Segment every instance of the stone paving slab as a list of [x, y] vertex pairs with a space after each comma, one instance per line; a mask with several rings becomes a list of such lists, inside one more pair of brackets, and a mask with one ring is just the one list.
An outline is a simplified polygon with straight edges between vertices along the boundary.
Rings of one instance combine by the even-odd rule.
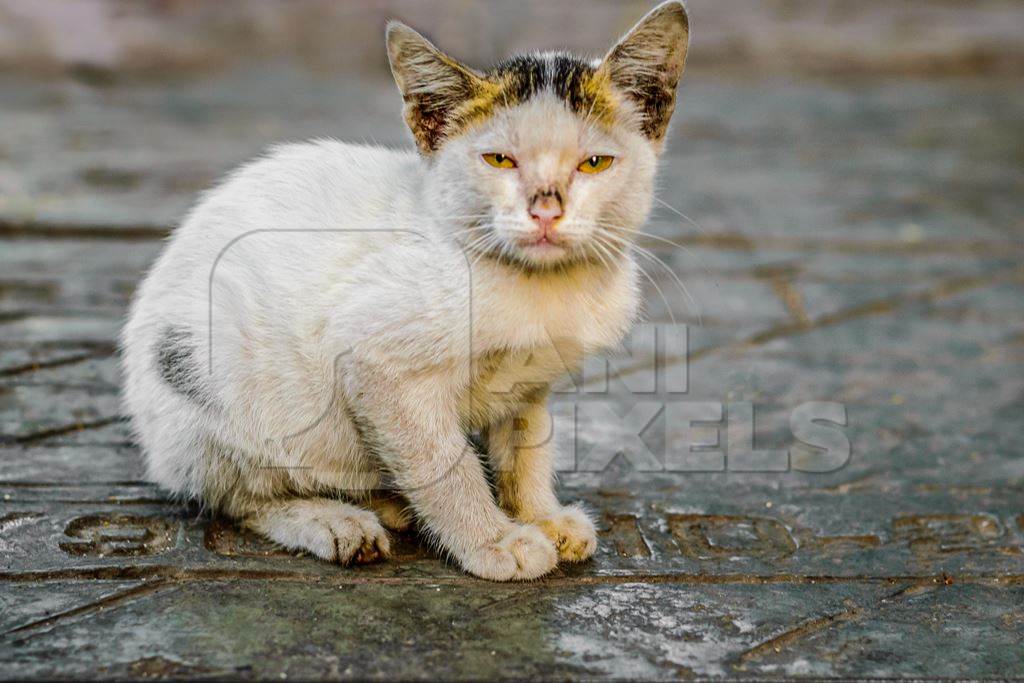
[[[344, 570], [279, 552], [219, 521], [206, 521], [163, 503], [100, 503], [107, 493], [132, 491], [130, 486], [58, 493], [35, 487], [8, 505], [33, 510], [25, 547], [6, 547], [9, 557], [29, 559], [24, 570], [8, 565], [0, 575], [15, 624], [0, 637], [0, 657], [21, 672], [44, 676], [59, 670], [48, 655], [55, 647], [64, 653], [60, 666], [95, 675], [138, 675], [140, 668], [157, 665], [214, 673], [329, 675], [337, 658], [350, 675], [422, 676], [433, 670], [460, 676], [503, 669], [508, 673], [644, 676], [776, 674], [875, 675], [949, 673], [944, 662], [922, 652], [919, 638], [926, 637], [973, 676], [1020, 672], [1021, 569], [1018, 492], [909, 492], [855, 495], [839, 490], [798, 497], [794, 506], [777, 493], [733, 489], [736, 516], [666, 511], [662, 496], [680, 493], [668, 483], [651, 491], [648, 502], [629, 492], [600, 489], [590, 502], [605, 512], [601, 552], [591, 567], [560, 572], [547, 580], [523, 586], [496, 586], [472, 579], [439, 563], [406, 536], [392, 564]], [[890, 530], [850, 529], [849, 521], [865, 524], [865, 513], [894, 505], [902, 511], [925, 510], [892, 518]], [[99, 666], [91, 653], [95, 634], [115, 637], [119, 647]], [[999, 505], [1009, 514], [932, 515], [931, 510]], [[804, 517], [831, 518], [846, 535], [799, 527]], [[776, 504], [759, 515], [744, 514], [752, 502], [767, 494]], [[690, 492], [691, 509], [731, 511]], [[18, 512], [6, 514], [0, 525], [11, 529]], [[437, 659], [455, 648], [456, 663]], [[39, 539], [53, 543], [40, 553]]]
[[[954, 581], [1024, 576], [1023, 523], [1019, 509], [1020, 490], [1010, 487], [960, 487], [952, 491], [926, 485], [864, 488], [853, 492], [836, 489], [782, 490], [740, 483], [729, 486], [680, 487], [678, 478], [665, 475], [644, 477], [648, 495], [636, 493], [628, 475], [617, 478], [621, 487], [567, 485], [565, 496], [584, 500], [600, 512], [604, 542], [594, 563], [584, 568], [561, 568], [562, 576], [698, 576], [707, 571], [716, 576], [757, 576], [809, 581], [816, 577], [877, 580], [903, 576], [930, 577], [948, 575]], [[232, 526], [162, 501], [150, 486], [127, 483], [106, 485], [3, 486], [0, 490], [5, 500], [3, 578], [7, 580], [54, 575], [75, 577], [204, 576], [211, 570], [237, 574], [258, 570], [276, 574], [347, 579], [346, 572], [313, 560], [299, 561], [235, 530]], [[350, 571], [359, 578], [428, 574], [462, 579], [456, 568], [438, 565], [429, 549], [418, 547], [411, 536], [396, 562]], [[131, 568], [123, 568], [125, 558], [131, 558]]]
[[[599, 677], [1024, 676], [1024, 450], [1024, 234], [1019, 122], [1024, 100], [1006, 81], [806, 82], [700, 77], [687, 83], [660, 196], [672, 207], [659, 206], [641, 244], [666, 265], [648, 262], [647, 320], [687, 325], [688, 344], [659, 358], [686, 375], [686, 393], [669, 392], [664, 364], [654, 393], [636, 393], [656, 362], [650, 347], [614, 360], [606, 391], [590, 376], [553, 401], [556, 421], [562, 498], [585, 501], [600, 519], [601, 543], [595, 560], [526, 585], [493, 585], [462, 574], [410, 533], [399, 538], [395, 561], [348, 570], [287, 553], [167, 497], [145, 481], [143, 462], [119, 411], [116, 333], [136, 282], [197, 190], [273, 140], [328, 134], [394, 143], [404, 139], [390, 84], [369, 79], [329, 84], [324, 77], [282, 66], [190, 79], [172, 87], [143, 82], [105, 85], [0, 78], [0, 461], [0, 672], [30, 678], [281, 677], [411, 678], [509, 676]], [[850, 456], [835, 463], [797, 445], [790, 420], [795, 408], [811, 400], [842, 403]], [[694, 472], [680, 406], [707, 403], [721, 412], [706, 431], [726, 453]], [[790, 452], [761, 471], [746, 471], [736, 451], [748, 438], [751, 449]]]
[[[345, 677], [425, 678], [439, 669], [456, 678], [506, 676], [686, 678], [692, 676], [829, 674], [889, 676], [901, 671], [899, 663], [910, 655], [923, 676], [949, 673], [933, 656], [943, 650], [976, 675], [1000, 675], [1021, 665], [1012, 624], [1019, 619], [1019, 609], [990, 607], [1001, 601], [1020, 604], [1020, 588], [912, 584], [792, 587], [765, 585], [652, 585], [640, 583], [564, 586], [556, 593], [534, 587], [405, 583], [394, 585], [357, 584], [338, 586], [281, 582], [217, 581], [204, 584], [164, 585], [125, 589], [132, 597], [118, 609], [84, 612], [57, 625], [45, 624], [14, 634], [11, 663], [40, 678], [61, 672], [45, 655], [58, 648], [69, 666], [113, 677], [135, 677], [150, 670], [178, 676]], [[949, 628], [947, 620], [957, 612], [976, 613], [980, 621], [1009, 627], [990, 636]], [[97, 630], [119, 642], [125, 659], [98, 666], [89, 644]], [[820, 659], [814, 662], [792, 652], [786, 643], [803, 635]], [[879, 640], [879, 625], [900, 621], [901, 635]], [[181, 653], [204, 651], [201, 665]], [[808, 620], [793, 624], [793, 612], [807, 614]], [[439, 626], [423, 630], [424, 622]]]
[[[865, 240], [984, 239], [1012, 242], [1021, 220], [1012, 197], [1022, 184], [1020, 119], [1024, 105], [1006, 93], [1016, 81], [944, 83], [891, 81], [849, 86], [801, 83], [777, 78], [754, 83], [700, 76], [683, 84], [679, 116], [663, 184], [672, 193], [661, 197], [715, 233]], [[72, 227], [107, 226], [163, 228], [178, 221], [196, 194], [233, 166], [276, 142], [331, 135], [386, 144], [407, 144], [393, 86], [381, 79], [349, 77], [340, 82], [288, 65], [260, 67], [185, 81], [173, 88], [146, 84], [98, 89], [62, 81], [36, 82], [0, 74], [5, 98], [5, 132], [0, 144], [0, 216], [16, 225], [31, 221]]]

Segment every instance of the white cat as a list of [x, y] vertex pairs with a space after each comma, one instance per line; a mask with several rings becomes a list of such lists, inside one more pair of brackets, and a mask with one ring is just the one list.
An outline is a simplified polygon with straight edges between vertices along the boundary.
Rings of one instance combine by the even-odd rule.
[[[602, 61], [589, 63], [558, 52], [515, 57], [484, 73], [461, 65], [402, 23], [387, 26], [388, 55], [419, 151], [399, 151], [327, 141], [281, 146], [238, 170], [204, 196], [173, 236], [136, 295], [123, 338], [126, 407], [155, 483], [235, 518], [281, 545], [341, 563], [369, 561], [390, 552], [386, 527], [403, 528], [414, 514], [426, 535], [470, 573], [496, 581], [540, 577], [562, 560], [585, 560], [596, 548], [595, 526], [579, 506], [562, 507], [555, 495], [546, 398], [549, 384], [588, 353], [618, 344], [636, 317], [638, 286], [630, 239], [649, 214], [655, 170], [687, 53], [688, 25], [683, 5], [669, 1], [649, 13]], [[469, 437], [478, 434], [494, 476], [497, 501]]]

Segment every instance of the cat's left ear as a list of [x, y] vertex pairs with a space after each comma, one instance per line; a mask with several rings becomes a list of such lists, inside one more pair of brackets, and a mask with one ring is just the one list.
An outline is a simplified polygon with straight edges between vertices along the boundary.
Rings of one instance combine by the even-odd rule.
[[675, 107], [676, 89], [684, 69], [689, 39], [688, 17], [684, 7], [678, 0], [671, 0], [658, 6], [637, 23], [603, 60], [600, 69], [608, 74], [613, 84], [628, 95], [637, 106], [642, 116], [642, 131], [651, 141], [660, 147]]
[[480, 75], [442, 52], [416, 31], [401, 22], [391, 21], [387, 27], [387, 50], [392, 73], [405, 102], [404, 117], [422, 151], [428, 154], [436, 150], [444, 139], [457, 125], [460, 111], [484, 90], [484, 80]]

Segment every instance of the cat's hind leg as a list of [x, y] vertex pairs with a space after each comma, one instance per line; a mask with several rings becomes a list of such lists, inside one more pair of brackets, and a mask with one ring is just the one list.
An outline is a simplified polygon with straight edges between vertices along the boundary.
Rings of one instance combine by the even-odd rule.
[[306, 551], [321, 559], [345, 565], [370, 562], [390, 555], [390, 542], [388, 534], [375, 513], [343, 501], [323, 498], [269, 500], [244, 518], [243, 523], [247, 527], [288, 549]]
[[400, 533], [407, 531], [412, 525], [414, 517], [412, 507], [408, 500], [397, 494], [388, 495], [374, 495], [362, 502], [377, 515], [385, 528]]

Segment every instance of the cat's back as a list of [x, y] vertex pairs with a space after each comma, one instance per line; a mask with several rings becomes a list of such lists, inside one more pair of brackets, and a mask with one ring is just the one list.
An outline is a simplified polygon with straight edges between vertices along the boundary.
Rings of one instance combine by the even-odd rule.
[[188, 296], [188, 290], [204, 286], [213, 274], [259, 275], [261, 280], [288, 283], [296, 271], [311, 276], [320, 262], [356, 257], [375, 244], [384, 247], [383, 240], [366, 237], [407, 222], [415, 215], [423, 163], [414, 151], [345, 143], [334, 140], [317, 140], [303, 143], [276, 145], [263, 155], [237, 168], [216, 186], [205, 193], [176, 230], [143, 285], [140, 296]]
[[403, 180], [412, 181], [420, 169], [420, 157], [411, 149], [394, 149], [376, 145], [357, 144], [326, 138], [297, 143], [285, 143], [272, 146], [261, 156], [243, 165], [230, 175], [226, 184], [236, 183], [239, 188], [255, 183], [270, 191], [277, 189], [309, 190], [331, 187], [335, 189], [350, 188], [373, 192], [396, 189], [391, 181]]
[[414, 151], [346, 143], [334, 140], [315, 140], [311, 142], [277, 145], [260, 157], [238, 168], [218, 186], [206, 193], [182, 228], [185, 233], [197, 222], [215, 222], [219, 215], [230, 214], [234, 229], [272, 229], [279, 226], [268, 224], [275, 218], [285, 218], [292, 228], [358, 228], [357, 224], [384, 218], [413, 203], [421, 181], [421, 160]]
[[340, 277], [367, 269], [366, 261], [385, 259], [390, 247], [389, 231], [416, 215], [422, 162], [415, 152], [352, 144], [331, 140], [316, 141], [275, 146], [265, 154], [230, 173], [220, 184], [205, 193], [177, 229], [137, 291], [122, 339], [126, 350], [151, 348], [155, 338], [171, 323], [184, 325], [200, 334], [234, 320], [236, 329], [251, 327], [255, 320], [271, 321], [264, 327], [287, 326], [297, 311], [308, 310], [326, 294]]

